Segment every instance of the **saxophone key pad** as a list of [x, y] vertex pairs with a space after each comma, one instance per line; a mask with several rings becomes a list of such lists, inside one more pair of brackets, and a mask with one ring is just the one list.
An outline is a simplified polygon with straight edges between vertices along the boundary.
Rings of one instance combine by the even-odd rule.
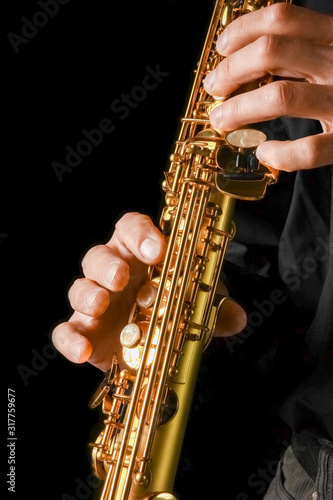
[[145, 309], [149, 309], [154, 304], [157, 293], [157, 286], [155, 283], [149, 282], [143, 285], [140, 289], [137, 296], [136, 301], [139, 306]]
[[262, 131], [254, 129], [246, 128], [248, 129], [241, 129], [230, 132], [225, 138], [225, 141], [231, 146], [241, 149], [241, 150], [246, 149], [256, 149], [261, 143], [265, 141], [267, 137]]
[[260, 130], [246, 128], [233, 131], [226, 135], [224, 144], [219, 147], [216, 154], [216, 159], [217, 165], [221, 168], [224, 178], [232, 180], [262, 180], [264, 177], [264, 172], [261, 170], [259, 162], [255, 154], [257, 147], [266, 140], [266, 135]]
[[142, 332], [140, 328], [137, 324], [133, 323], [130, 323], [123, 328], [120, 334], [120, 341], [123, 347], [128, 348], [130, 348], [135, 346], [139, 343], [142, 336]]

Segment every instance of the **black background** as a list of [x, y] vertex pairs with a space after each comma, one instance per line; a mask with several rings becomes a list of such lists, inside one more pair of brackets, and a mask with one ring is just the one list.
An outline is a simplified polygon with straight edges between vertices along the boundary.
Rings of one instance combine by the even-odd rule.
[[[7, 491], [8, 497], [59, 500], [91, 498], [91, 482], [88, 443], [97, 433], [99, 414], [86, 406], [91, 393], [102, 375], [90, 365], [78, 366], [67, 361], [52, 348], [49, 335], [56, 323], [69, 315], [67, 293], [70, 282], [81, 273], [80, 260], [90, 245], [107, 240], [116, 219], [125, 211], [136, 210], [156, 217], [161, 199], [160, 181], [174, 138], [203, 39], [213, 2], [196, 3], [184, 0], [132, 2], [97, 0], [90, 2], [71, 0], [26, 42], [18, 45], [16, 54], [7, 36], [11, 32], [21, 36], [25, 17], [30, 21], [42, 10], [38, 2], [12, 0], [7, 11], [4, 32], [4, 86], [2, 92], [4, 105], [1, 181], [1, 260], [3, 365], [7, 388], [14, 389], [16, 394], [16, 494]], [[249, 361], [243, 362], [242, 350], [234, 357], [219, 343], [224, 359], [220, 380], [211, 375], [212, 387], [224, 385], [225, 389], [210, 408], [198, 400], [189, 428], [185, 458], [181, 463], [182, 477], [177, 487], [183, 498], [219, 498], [244, 500], [259, 498], [268, 479], [256, 482], [259, 466], [271, 477], [275, 462], [268, 452], [273, 443], [266, 441], [265, 417], [261, 412], [263, 387]], [[103, 118], [110, 118], [117, 127], [71, 172], [63, 174], [61, 183], [51, 166], [54, 161], [65, 163], [67, 145], [75, 148], [83, 138], [82, 129], [95, 129]], [[123, 93], [128, 94], [143, 81], [147, 66], [155, 68], [169, 74], [123, 120], [109, 108]], [[3, 447], [8, 455], [6, 425], [4, 420]], [[6, 388], [1, 396], [6, 400]]]

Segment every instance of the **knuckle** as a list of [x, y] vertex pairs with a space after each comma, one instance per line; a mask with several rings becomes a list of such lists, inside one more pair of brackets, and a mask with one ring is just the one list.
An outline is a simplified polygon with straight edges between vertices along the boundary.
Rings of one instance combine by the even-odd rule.
[[126, 222], [133, 217], [134, 217], [139, 214], [137, 213], [139, 212], [128, 212], [123, 215], [122, 216], [116, 224], [116, 228], [120, 226]]
[[125, 227], [130, 223], [131, 224], [135, 221], [139, 222], [140, 221], [147, 221], [151, 219], [146, 215], [142, 214], [138, 212], [128, 212], [122, 216], [116, 224], [115, 227], [116, 231]]
[[221, 118], [221, 126], [222, 128], [226, 127], [227, 130], [232, 130], [235, 126], [235, 121], [239, 120], [240, 117], [244, 116], [247, 112], [248, 100], [247, 102], [246, 94], [241, 94], [233, 97], [227, 100], [221, 107], [223, 107]]
[[220, 112], [219, 117], [222, 122], [223, 120], [223, 124], [224, 126], [224, 122], [229, 122], [234, 117], [239, 115], [240, 111], [239, 96], [234, 96], [226, 101], [223, 105], [223, 110], [222, 115]]
[[98, 325], [98, 319], [93, 316], [87, 315], [84, 314], [82, 317], [82, 323], [87, 330], [93, 331], [97, 329]]
[[278, 82], [274, 82], [268, 86], [267, 90], [271, 106], [278, 109], [280, 114], [283, 115], [292, 111], [293, 108], [297, 99], [297, 95], [293, 86], [290, 82], [284, 81], [280, 81]]
[[86, 278], [76, 278], [72, 283], [69, 289], [68, 294], [69, 299], [71, 300], [82, 290], [84, 286], [87, 281]]
[[269, 28], [273, 28], [275, 29], [281, 26], [285, 26], [288, 21], [290, 21], [290, 8], [291, 8], [290, 4], [283, 2], [277, 3], [270, 6], [269, 8], [265, 9], [266, 19]]
[[312, 137], [308, 137], [306, 141], [303, 142], [303, 152], [302, 157], [305, 158], [306, 164], [313, 166], [316, 166], [320, 164], [321, 156], [321, 148], [320, 148], [316, 137], [314, 136]]
[[139, 234], [143, 229], [146, 231], [147, 226], [152, 224], [150, 217], [144, 214], [137, 212], [128, 212], [121, 217], [115, 226], [115, 230], [108, 244], [110, 246], [114, 241], [117, 245], [117, 241], [123, 241], [128, 239], [128, 237], [133, 238], [133, 234]]
[[91, 262], [94, 262], [96, 256], [99, 252], [100, 250], [104, 248], [104, 245], [96, 245], [89, 249], [84, 256], [81, 263], [82, 269], [84, 274], [87, 275], [88, 272], [89, 274], [89, 270]]
[[265, 65], [268, 71], [270, 67], [280, 55], [281, 43], [282, 39], [279, 35], [267, 34], [262, 36], [258, 39], [257, 43], [259, 47], [259, 56], [261, 63]]
[[218, 65], [217, 70], [218, 74], [218, 78], [225, 78], [234, 75], [233, 55], [232, 54], [228, 57], [224, 58], [222, 62]]
[[85, 278], [76, 278], [73, 283], [71, 288], [74, 288], [79, 289], [83, 287], [87, 282], [87, 279]]

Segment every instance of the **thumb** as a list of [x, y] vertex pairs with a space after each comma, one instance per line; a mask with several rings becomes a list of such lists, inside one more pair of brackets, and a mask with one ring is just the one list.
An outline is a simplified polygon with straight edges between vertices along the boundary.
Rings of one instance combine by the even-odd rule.
[[231, 336], [236, 334], [242, 331], [246, 327], [247, 321], [247, 317], [246, 313], [242, 307], [233, 299], [227, 296], [224, 296], [221, 301], [219, 306], [214, 334], [215, 337]]

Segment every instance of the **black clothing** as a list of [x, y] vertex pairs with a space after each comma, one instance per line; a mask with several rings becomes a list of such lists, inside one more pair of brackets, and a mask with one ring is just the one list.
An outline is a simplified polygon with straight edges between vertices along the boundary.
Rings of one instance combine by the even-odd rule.
[[[271, 287], [282, 289], [288, 303], [288, 316], [284, 316], [282, 329], [280, 321], [272, 337], [281, 336], [273, 357], [271, 351], [266, 366], [276, 397], [275, 403], [279, 406], [281, 416], [293, 431], [292, 445], [297, 458], [311, 477], [315, 477], [319, 443], [322, 438], [333, 442], [333, 201], [332, 197], [333, 183], [333, 165], [321, 168], [298, 172], [294, 174], [282, 173], [277, 187], [270, 188], [264, 201], [254, 208], [242, 203], [236, 211], [236, 223], [238, 227], [236, 242], [230, 245], [228, 258], [245, 273], [253, 273], [272, 283]], [[319, 123], [312, 120], [288, 119], [275, 120], [269, 130], [275, 132], [275, 139], [292, 140], [322, 131]], [[311, 9], [333, 14], [332, 0], [302, 0], [294, 3]], [[280, 316], [277, 309], [274, 316]], [[263, 249], [266, 259], [262, 259]]]
[[304, 444], [305, 435], [309, 435], [309, 439], [325, 437], [333, 441], [333, 259], [333, 202], [332, 198], [333, 178], [333, 166], [307, 171], [297, 172], [292, 201], [279, 246], [279, 255], [280, 273], [287, 286], [290, 297], [295, 305], [297, 318], [307, 316], [308, 327], [300, 341], [295, 364], [290, 367], [290, 382], [289, 393], [281, 408], [281, 414], [288, 424], [297, 432], [293, 439], [293, 447], [296, 456], [305, 469], [311, 468], [309, 455]]

